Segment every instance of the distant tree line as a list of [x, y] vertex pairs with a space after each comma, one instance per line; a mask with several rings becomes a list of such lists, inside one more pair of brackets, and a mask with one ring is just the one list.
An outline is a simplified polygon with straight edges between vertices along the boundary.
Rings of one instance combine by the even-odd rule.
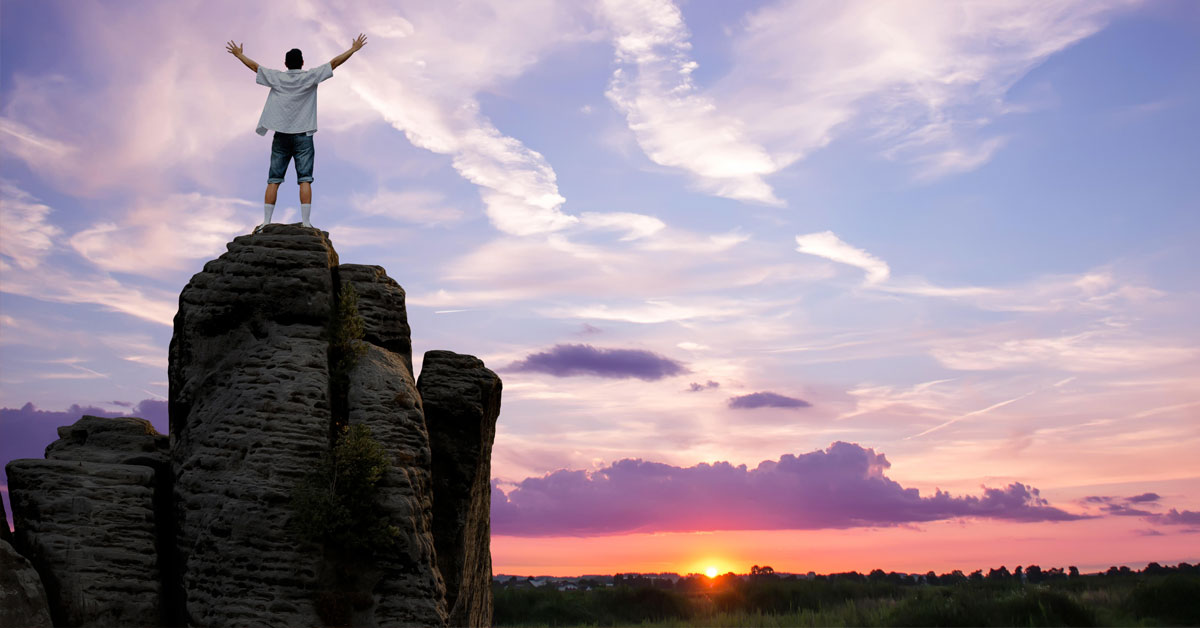
[[1163, 566], [1152, 562], [1140, 571], [1115, 566], [1103, 573], [1082, 575], [1075, 567], [1044, 569], [1037, 565], [992, 568], [987, 571], [910, 574], [874, 570], [866, 574], [852, 572], [810, 576], [777, 574], [768, 566], [755, 566], [747, 577], [729, 573], [713, 578], [695, 574], [674, 580], [627, 574], [613, 576], [611, 585], [599, 579], [576, 579], [575, 590], [560, 590], [552, 585], [534, 587], [528, 580], [516, 579], [495, 583], [495, 625], [606, 626], [666, 622], [685, 625], [738, 624], [738, 618], [765, 615], [787, 616], [817, 624], [874, 625], [989, 625], [1070, 626], [1145, 624], [1200, 625], [1200, 565]]

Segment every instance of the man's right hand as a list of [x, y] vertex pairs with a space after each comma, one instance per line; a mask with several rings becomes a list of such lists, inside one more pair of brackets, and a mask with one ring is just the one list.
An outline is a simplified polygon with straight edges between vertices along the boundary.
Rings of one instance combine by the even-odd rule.
[[227, 51], [236, 57], [251, 70], [257, 72], [259, 67], [257, 63], [243, 54], [243, 46], [234, 42], [232, 39], [227, 44]]

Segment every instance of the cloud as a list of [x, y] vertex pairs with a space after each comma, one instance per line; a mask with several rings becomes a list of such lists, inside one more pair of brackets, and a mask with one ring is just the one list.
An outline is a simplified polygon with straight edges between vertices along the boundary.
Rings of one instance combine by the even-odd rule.
[[495, 534], [522, 536], [589, 536], [644, 532], [844, 528], [886, 526], [968, 517], [1021, 521], [1067, 521], [1086, 518], [1049, 505], [1036, 489], [1017, 482], [1002, 488], [985, 488], [980, 496], [954, 496], [940, 490], [927, 497], [886, 477], [885, 470], [891, 466], [884, 455], [852, 443], [836, 442], [826, 449], [764, 461], [752, 469], [723, 462], [682, 467], [627, 458], [594, 471], [562, 470], [520, 481], [506, 493], [494, 485], [492, 496], [492, 527]]
[[[462, 177], [478, 186], [492, 225], [510, 235], [528, 235], [553, 232], [577, 223], [578, 219], [561, 211], [565, 199], [558, 191], [556, 174], [543, 155], [497, 129], [483, 113], [476, 95], [522, 73], [553, 47], [585, 37], [578, 11], [563, 3], [536, 0], [524, 2], [486, 1], [464, 5], [437, 3], [407, 6], [401, 18], [390, 4], [375, 2], [357, 4], [350, 10], [330, 8], [321, 3], [304, 3], [303, 10], [324, 26], [322, 35], [327, 46], [344, 46], [362, 24], [392, 23], [387, 35], [372, 40], [370, 46], [345, 72], [353, 95], [372, 112], [403, 134], [414, 146], [451, 157], [451, 165]], [[359, 103], [343, 100], [348, 107], [359, 108]]]
[[811, 403], [802, 399], [790, 397], [772, 392], [765, 391], [732, 397], [727, 402], [728, 408], [737, 409], [778, 408], [800, 408], [811, 407]]
[[609, 378], [634, 378], [650, 381], [688, 372], [682, 363], [649, 351], [634, 349], [606, 349], [584, 344], [560, 344], [544, 352], [533, 353], [509, 366], [508, 370], [523, 372], [539, 372], [561, 377], [588, 375]]
[[664, 222], [657, 218], [641, 214], [624, 212], [611, 212], [607, 213], [585, 212], [580, 216], [583, 226], [598, 230], [613, 230], [625, 232], [620, 241], [629, 241], [645, 238], [663, 230], [666, 226]]
[[0, 284], [0, 291], [46, 301], [65, 303], [94, 304], [106, 309], [170, 327], [178, 307], [176, 294], [152, 288], [140, 288], [128, 286], [109, 276], [101, 274], [79, 274], [46, 265], [42, 265], [28, 271], [16, 271], [0, 260], [0, 271], [5, 278]]
[[1142, 494], [1126, 498], [1126, 501], [1133, 503], [1138, 503], [1157, 502], [1162, 498], [1157, 494], [1152, 492], [1148, 492]]
[[240, 199], [192, 193], [172, 194], [155, 203], [144, 203], [126, 215], [120, 224], [111, 222], [102, 223], [74, 234], [68, 242], [75, 251], [102, 270], [156, 277], [170, 276], [173, 272], [195, 268], [197, 260], [212, 259], [223, 253], [232, 233], [247, 232], [258, 222], [257, 209], [262, 206]]
[[680, 10], [669, 0], [599, 0], [598, 12], [610, 25], [618, 64], [606, 94], [611, 103], [623, 114], [639, 145], [648, 157], [657, 164], [682, 169], [692, 174], [702, 189], [717, 196], [776, 205], [783, 204], [762, 177], [779, 169], [772, 157], [760, 146], [745, 137], [744, 124], [734, 116], [720, 112], [713, 101], [699, 92], [690, 76], [698, 65], [689, 57], [689, 35]]
[[726, 300], [705, 299], [691, 304], [679, 304], [663, 300], [651, 300], [641, 304], [625, 306], [611, 306], [607, 304], [582, 305], [556, 308], [543, 313], [548, 316], [559, 318], [578, 318], [598, 320], [610, 320], [646, 324], [686, 321], [696, 319], [726, 319], [745, 315], [747, 311], [745, 303]]
[[734, 35], [732, 69], [708, 93], [718, 103], [746, 122], [745, 135], [767, 148], [779, 168], [794, 163], [841, 136], [864, 136], [877, 143], [883, 157], [913, 164], [917, 178], [926, 180], [979, 168], [996, 154], [1007, 139], [988, 129], [1012, 107], [1004, 103], [1008, 89], [1048, 57], [1099, 31], [1118, 10], [1137, 3], [1125, 0], [1041, 2], [967, 3], [948, 11], [937, 1], [892, 3], [856, 2], [814, 3], [801, 0], [774, 2], [745, 16], [743, 29]]
[[0, 253], [8, 257], [22, 269], [30, 269], [36, 267], [53, 248], [56, 237], [61, 234], [61, 229], [49, 223], [47, 219], [52, 209], [21, 189], [5, 181], [0, 181], [0, 221], [3, 225], [4, 234], [0, 241]]
[[868, 285], [875, 284], [885, 281], [890, 276], [890, 269], [887, 263], [861, 249], [856, 248], [844, 242], [831, 231], [826, 231], [796, 236], [797, 250], [799, 252], [826, 258], [832, 261], [857, 267], [867, 272], [865, 281]]
[[385, 216], [425, 226], [437, 226], [455, 223], [463, 220], [463, 212], [451, 206], [440, 192], [429, 190], [411, 190], [397, 191], [381, 188], [373, 195], [354, 194], [349, 201], [359, 212], [368, 215]]
[[1171, 525], [1200, 525], [1200, 511], [1178, 510], [1172, 507], [1168, 512], [1161, 514], [1154, 515], [1149, 519], [1160, 524]]
[[1149, 367], [1181, 362], [1194, 358], [1198, 352], [1196, 348], [1140, 337], [1129, 330], [1116, 329], [1097, 329], [1061, 336], [1026, 338], [1000, 338], [984, 337], [958, 340], [952, 339], [941, 342], [931, 350], [931, 355], [947, 368], [959, 370], [996, 370], [1023, 369], [1036, 366], [1080, 372], [1105, 372]]
[[710, 389], [715, 389], [719, 387], [719, 383], [713, 380], [709, 380], [704, 383], [693, 382], [689, 384], [688, 392], [698, 392]]

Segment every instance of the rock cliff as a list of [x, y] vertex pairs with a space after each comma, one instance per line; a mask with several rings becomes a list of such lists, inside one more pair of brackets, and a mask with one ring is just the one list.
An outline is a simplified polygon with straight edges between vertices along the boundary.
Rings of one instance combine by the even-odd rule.
[[[7, 467], [16, 528], [15, 544], [41, 575], [56, 625], [83, 625], [489, 625], [491, 620], [489, 521], [490, 452], [500, 403], [501, 381], [476, 358], [445, 352], [427, 353], [419, 385], [414, 379], [404, 290], [379, 267], [342, 264], [325, 233], [295, 225], [271, 225], [257, 234], [235, 238], [221, 257], [206, 264], [181, 292], [169, 357], [170, 441], [139, 419], [84, 419], [59, 431], [60, 439], [47, 448], [46, 460], [17, 460]], [[354, 463], [337, 458], [348, 433], [366, 426], [383, 463], [370, 478], [366, 501], [347, 511], [324, 511], [297, 497], [301, 488], [315, 486], [335, 504], [338, 472]], [[378, 544], [352, 544], [334, 534], [314, 535], [311, 521], [333, 522], [327, 530], [350, 531], [362, 511], [383, 518]]]

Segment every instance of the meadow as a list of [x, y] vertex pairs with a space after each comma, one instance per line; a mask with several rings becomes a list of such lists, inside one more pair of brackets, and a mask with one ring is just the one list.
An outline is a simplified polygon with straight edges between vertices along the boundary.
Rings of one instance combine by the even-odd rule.
[[802, 626], [1119, 626], [1200, 625], [1200, 566], [1161, 567], [1153, 563], [1141, 572], [1115, 567], [1102, 574], [1069, 575], [1061, 570], [1043, 572], [1035, 567], [1010, 573], [1004, 568], [964, 575], [960, 572], [916, 577], [879, 571], [864, 575], [853, 572], [808, 578], [770, 574], [741, 577], [730, 574], [712, 579], [697, 575], [674, 581], [625, 578], [608, 587], [583, 581], [579, 590], [558, 590], [552, 586], [534, 587], [520, 581], [495, 584], [495, 626], [740, 626], [763, 627]]

